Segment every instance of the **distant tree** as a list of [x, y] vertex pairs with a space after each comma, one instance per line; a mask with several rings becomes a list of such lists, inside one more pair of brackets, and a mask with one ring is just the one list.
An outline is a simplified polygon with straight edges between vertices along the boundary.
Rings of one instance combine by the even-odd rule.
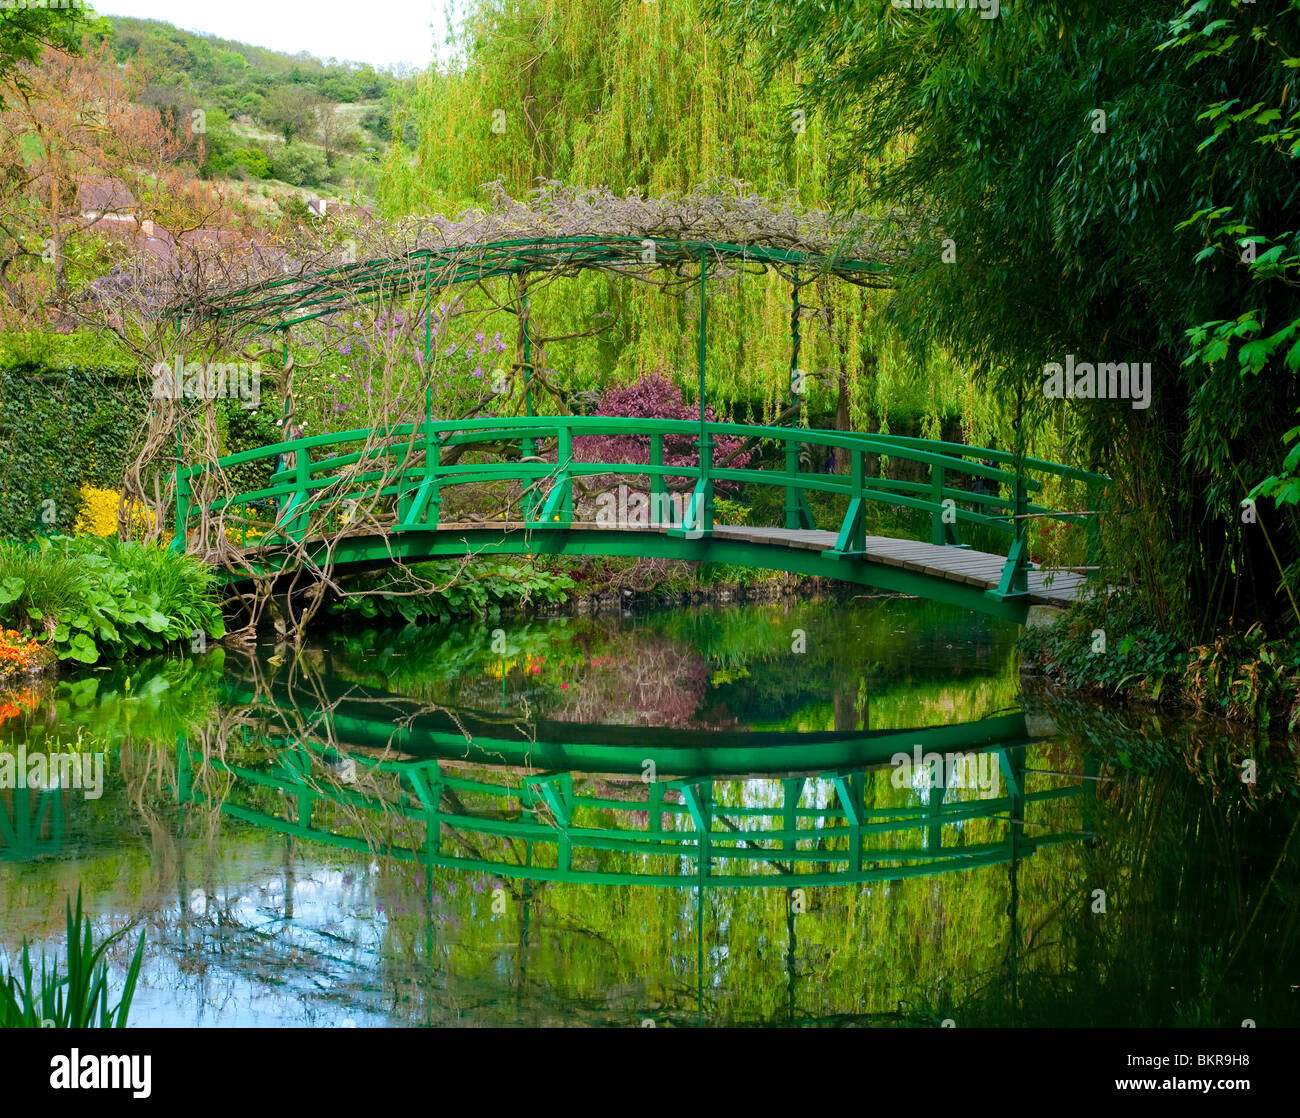
[[[218, 207], [203, 191], [192, 191], [192, 174], [180, 162], [195, 151], [195, 144], [166, 125], [158, 106], [139, 103], [143, 77], [131, 63], [119, 68], [105, 43], [94, 53], [75, 56], [48, 49], [37, 64], [23, 63], [0, 87], [0, 152], [16, 152], [27, 146], [23, 160], [0, 159], [0, 289], [10, 307], [22, 314], [63, 301], [77, 284], [68, 267], [80, 242], [95, 234], [129, 239], [147, 216], [175, 234], [194, 227]], [[87, 202], [86, 190], [94, 187], [114, 203]]]
[[201, 108], [201, 103], [193, 92], [182, 84], [155, 84], [151, 82], [137, 97], [139, 104], [155, 106], [158, 110], [162, 125], [183, 145], [194, 143], [201, 137], [210, 135], [212, 120], [204, 119], [203, 130], [195, 131], [195, 110]]
[[307, 85], [288, 85], [272, 89], [265, 100], [261, 115], [265, 121], [280, 132], [286, 144], [292, 143], [294, 139], [311, 130], [316, 123], [318, 110], [322, 100], [321, 95]]
[[323, 149], [327, 166], [332, 169], [336, 155], [348, 133], [344, 120], [338, 115], [338, 106], [335, 102], [321, 98], [315, 107], [315, 133]]
[[380, 139], [386, 142], [391, 140], [393, 136], [392, 128], [393, 120], [391, 108], [384, 102], [378, 106], [367, 109], [361, 120], [361, 125]]
[[268, 178], [271, 173], [271, 166], [269, 158], [265, 152], [259, 149], [250, 147], [234, 149], [230, 154], [232, 165], [235, 169], [242, 168], [246, 174], [259, 178]]
[[324, 162], [319, 152], [313, 148], [299, 143], [277, 147], [272, 153], [270, 169], [272, 176], [293, 185], [304, 186], [316, 185], [324, 176], [325, 171]]

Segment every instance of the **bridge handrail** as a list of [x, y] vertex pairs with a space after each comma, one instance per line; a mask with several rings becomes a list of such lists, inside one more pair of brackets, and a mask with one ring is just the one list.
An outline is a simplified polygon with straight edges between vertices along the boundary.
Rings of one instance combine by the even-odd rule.
[[[365, 442], [377, 435], [383, 441], [369, 448], [304, 463], [305, 480], [289, 480], [211, 502], [213, 510], [327, 488], [336, 480], [317, 476], [361, 461], [363, 456], [378, 460], [402, 454], [418, 455], [430, 433], [447, 432], [443, 445], [494, 441], [500, 436], [526, 432], [534, 437], [566, 429], [584, 431], [577, 439], [611, 433], [639, 437], [659, 435], [699, 436], [700, 424], [687, 420], [595, 416], [548, 418], [492, 417], [470, 421], [450, 420], [350, 430], [300, 438], [219, 458], [216, 464], [222, 468], [339, 443]], [[865, 490], [893, 492], [895, 505], [929, 511], [946, 497], [969, 504], [1006, 508], [1009, 500], [943, 485], [939, 492], [923, 482], [871, 477], [863, 479]], [[797, 441], [878, 453], [888, 450], [876, 436], [716, 423], [704, 424], [710, 434], [791, 440], [798, 435], [811, 436]], [[569, 476], [635, 475], [666, 478], [700, 478], [699, 464], [665, 465], [590, 462], [574, 456], [565, 465]], [[893, 456], [1014, 485], [1014, 473], [908, 447]], [[519, 476], [546, 477], [556, 471], [549, 463], [440, 466], [438, 475], [455, 485], [457, 474]], [[740, 483], [774, 484], [781, 479], [770, 471], [730, 467], [711, 470], [713, 479]], [[800, 474], [800, 488], [845, 493], [852, 487], [847, 475]], [[963, 509], [955, 513], [962, 520], [1010, 531], [1010, 526], [994, 517]], [[182, 468], [178, 476], [189, 481], [208, 464]], [[384, 478], [381, 473], [360, 475], [351, 479], [354, 485]], [[930, 493], [930, 500], [903, 496], [907, 490]], [[1040, 488], [1037, 480], [1024, 479], [1027, 492]], [[1052, 510], [1036, 505], [1029, 511], [1052, 516]], [[1062, 514], [1063, 519], [1076, 520], [1071, 514]]]
[[[352, 502], [369, 498], [396, 498], [396, 530], [436, 529], [442, 516], [443, 487], [485, 482], [528, 481], [521, 498], [525, 524], [566, 527], [574, 522], [574, 482], [582, 477], [649, 477], [655, 527], [712, 534], [716, 483], [769, 485], [785, 488], [785, 529], [815, 527], [805, 493], [816, 490], [849, 498], [834, 544], [822, 553], [832, 559], [866, 556], [866, 504], [882, 503], [930, 514], [932, 545], [961, 545], [957, 522], [1010, 534], [1013, 538], [997, 589], [988, 592], [999, 599], [1026, 595], [1029, 568], [1028, 518], [1043, 517], [1086, 527], [1089, 567], [1094, 568], [1099, 539], [1096, 508], [1057, 511], [1028, 499], [1043, 483], [1027, 474], [1034, 471], [1088, 484], [1088, 505], [1108, 479], [1085, 471], [988, 449], [908, 437], [688, 420], [613, 416], [521, 417], [511, 416], [412, 422], [310, 435], [176, 469], [176, 549], [186, 548], [196, 496], [207, 513], [281, 497], [274, 527], [263, 540], [303, 541], [328, 489]], [[196, 476], [266, 459], [284, 460], [262, 488], [241, 493], [194, 492]], [[723, 438], [775, 441], [786, 446], [784, 470], [717, 464], [715, 446]], [[649, 439], [648, 462], [587, 461], [580, 440], [603, 435]], [[519, 461], [443, 463], [442, 449], [503, 441], [519, 443]], [[801, 471], [792, 450], [795, 443], [850, 451], [848, 473]], [[929, 469], [929, 482], [868, 476], [866, 458], [871, 454], [910, 461]], [[697, 444], [697, 460], [680, 464], [665, 463], [673, 437]], [[955, 474], [991, 481], [1010, 490], [962, 489], [950, 484]], [[694, 483], [685, 508], [672, 508], [671, 477]], [[555, 438], [554, 462], [537, 454], [538, 443]], [[356, 464], [362, 468], [347, 475], [335, 472]], [[987, 463], [1015, 464], [1015, 472]], [[326, 447], [326, 457], [311, 456]]]
[[[554, 880], [602, 881], [679, 886], [707, 883], [757, 887], [807, 880], [866, 880], [881, 876], [903, 878], [1022, 856], [1050, 841], [1064, 841], [1071, 831], [1027, 840], [1011, 830], [1030, 805], [1082, 794], [1082, 785], [1028, 791], [1019, 778], [1003, 796], [881, 808], [865, 803], [862, 769], [856, 765], [818, 774], [833, 779], [836, 795], [825, 807], [797, 808], [809, 776], [785, 776], [783, 804], [750, 807], [718, 802], [713, 791], [717, 776], [689, 776], [648, 785], [645, 798], [621, 799], [582, 791], [568, 769], [525, 775], [520, 783], [501, 783], [490, 773], [448, 771], [435, 760], [399, 760], [292, 738], [273, 733], [259, 738], [276, 751], [277, 764], [263, 771], [194, 752], [186, 742], [177, 790], [181, 802], [213, 802], [189, 775], [197, 765], [209, 765], [254, 788], [272, 788], [297, 797], [302, 815], [289, 825], [297, 833], [345, 848], [364, 843], [364, 824], [357, 836], [314, 821], [316, 802], [343, 805], [354, 822], [371, 812], [415, 826], [410, 846], [390, 845], [389, 854], [439, 865], [481, 868]], [[1005, 824], [1004, 836], [963, 845], [943, 842], [944, 827], [977, 818]], [[310, 776], [330, 754], [353, 762], [356, 788]], [[518, 817], [489, 806], [476, 812], [443, 801], [447, 792], [520, 804]], [[282, 829], [286, 821], [222, 796], [221, 808], [234, 816]], [[524, 866], [507, 860], [514, 847], [494, 845], [505, 837], [540, 846]], [[1016, 773], [1016, 762], [1000, 747], [994, 753], [998, 770]], [[822, 839], [814, 850], [797, 846], [810, 832]], [[359, 776], [367, 771], [396, 781], [384, 786]], [[659, 857], [678, 863], [674, 873], [651, 860]], [[635, 856], [631, 862], [599, 858], [599, 854]], [[779, 876], [766, 871], [772, 863], [789, 864]], [[726, 868], [713, 869], [713, 859], [726, 859]], [[471, 834], [477, 841], [466, 849], [462, 840]]]
[[[937, 448], [957, 456], [972, 457], [1011, 464], [1021, 461], [1016, 454], [989, 448], [909, 436], [886, 434], [874, 434], [868, 437], [881, 441], [895, 442], [906, 447], [925, 445]], [[1053, 474], [1067, 480], [1075, 480], [1091, 484], [1106, 485], [1111, 479], [1107, 476], [1032, 457], [1026, 456], [1022, 459], [1024, 468], [1040, 472]]]
[[[729, 423], [608, 416], [573, 416], [569, 417], [492, 417], [395, 424], [380, 428], [361, 428], [308, 436], [220, 457], [215, 463], [224, 469], [264, 458], [340, 443], [364, 442], [373, 437], [388, 438], [411, 436], [411, 450], [418, 449], [417, 436], [430, 433], [477, 434], [481, 437], [458, 441], [490, 441], [485, 437], [493, 432], [512, 433], [540, 429], [555, 433], [566, 427], [578, 438], [601, 434], [641, 435], [672, 434], [698, 435], [702, 426], [708, 434], [853, 449], [957, 470], [963, 473], [1004, 482], [1013, 482], [1016, 476], [1012, 472], [965, 461], [969, 456], [1015, 464], [1016, 456], [1007, 452], [909, 437]], [[1029, 457], [1023, 460], [1024, 469], [1102, 485], [1110, 481], [1105, 476]], [[209, 467], [206, 463], [180, 468], [180, 476], [190, 478]], [[311, 463], [314, 473], [330, 467], [330, 458]], [[921, 450], [920, 446], [939, 447], [939, 452]]]

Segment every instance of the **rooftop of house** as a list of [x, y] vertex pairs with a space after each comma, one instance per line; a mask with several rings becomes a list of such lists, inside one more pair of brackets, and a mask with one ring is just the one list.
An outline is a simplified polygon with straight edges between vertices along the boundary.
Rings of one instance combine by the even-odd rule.
[[125, 183], [118, 179], [107, 177], [99, 177], [83, 180], [78, 187], [78, 199], [83, 213], [133, 215], [137, 204], [135, 198]]

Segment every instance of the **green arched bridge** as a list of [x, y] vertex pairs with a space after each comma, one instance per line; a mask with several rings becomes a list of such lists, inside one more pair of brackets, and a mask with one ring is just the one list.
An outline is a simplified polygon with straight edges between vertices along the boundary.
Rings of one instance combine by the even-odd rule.
[[[1032, 604], [1067, 604], [1083, 592], [1094, 560], [1100, 500], [1107, 478], [1053, 463], [983, 448], [917, 438], [694, 421], [603, 416], [529, 417], [423, 421], [304, 437], [177, 469], [174, 547], [210, 553], [218, 530], [240, 547], [240, 559], [226, 576], [233, 584], [260, 576], [288, 577], [328, 566], [337, 575], [436, 558], [512, 554], [554, 554], [657, 557], [730, 564], [812, 575], [918, 596], [1021, 622]], [[1030, 561], [1028, 525], [1042, 519], [1083, 528], [1089, 558], [1079, 567], [1048, 569]], [[783, 524], [737, 525], [719, 519], [714, 499], [719, 485], [747, 493], [766, 485], [783, 491]], [[456, 487], [506, 482], [498, 519], [458, 520], [454, 513]], [[924, 540], [866, 533], [871, 504], [922, 513]], [[714, 449], [725, 438], [780, 445], [780, 468], [740, 467]], [[1056, 509], [1040, 503], [1040, 493], [1053, 477], [1087, 502], [1079, 509]], [[816, 525], [806, 496], [813, 491], [837, 497], [837, 523]], [[832, 451], [847, 473], [816, 472], [801, 467], [798, 447], [811, 447], [815, 463]], [[233, 491], [232, 470], [252, 466], [267, 480], [256, 488]], [[247, 510], [259, 504], [274, 509], [272, 524], [250, 538]], [[907, 478], [879, 476], [882, 457]], [[962, 537], [977, 534], [991, 550], [976, 550]]]
[[[517, 285], [501, 305], [517, 315], [522, 394], [513, 417], [434, 421], [428, 381], [421, 421], [307, 437], [232, 455], [204, 465], [177, 463], [175, 546], [207, 553], [256, 501], [275, 505], [274, 525], [243, 551], [232, 581], [283, 573], [300, 586], [302, 573], [326, 568], [341, 573], [433, 558], [524, 553], [658, 557], [733, 564], [825, 577], [928, 598], [1023, 622], [1030, 605], [1074, 601], [1095, 564], [1098, 507], [1105, 477], [1025, 456], [934, 440], [798, 428], [708, 422], [707, 281], [711, 267], [742, 275], [771, 269], [791, 281], [791, 414], [800, 412], [801, 292], [810, 284], [829, 277], [863, 287], [889, 286], [889, 268], [867, 244], [838, 244], [831, 253], [792, 249], [770, 229], [750, 243], [666, 237], [648, 229], [642, 238], [611, 231], [433, 246], [299, 275], [276, 275], [208, 302], [174, 310], [179, 326], [210, 317], [230, 330], [281, 334], [288, 368], [291, 331], [367, 304], [424, 308], [424, 371], [433, 369], [432, 299], [458, 285], [508, 279]], [[698, 421], [534, 414], [528, 277], [565, 276], [592, 269], [638, 281], [663, 272], [679, 284], [698, 267]], [[1073, 569], [1043, 570], [1030, 561], [1028, 526], [1041, 518], [1085, 528], [1088, 544], [1085, 563]], [[717, 515], [715, 491], [773, 485], [784, 491], [781, 525], [736, 525]], [[494, 521], [454, 519], [455, 487], [502, 482], [514, 495]], [[872, 503], [923, 514], [925, 540], [866, 533]], [[777, 468], [754, 469], [715, 449], [724, 438], [781, 447]], [[836, 523], [815, 524], [807, 496], [811, 491], [835, 496]], [[799, 447], [812, 447], [815, 463], [832, 451], [847, 473], [818, 472], [801, 467]], [[265, 485], [235, 493], [230, 469], [260, 466]], [[1044, 493], [1077, 493], [1083, 507], [1055, 510], [1042, 502]], [[585, 514], [580, 491], [615, 495]], [[293, 419], [292, 393], [285, 378], [285, 423]], [[964, 533], [990, 550], [971, 547]]]

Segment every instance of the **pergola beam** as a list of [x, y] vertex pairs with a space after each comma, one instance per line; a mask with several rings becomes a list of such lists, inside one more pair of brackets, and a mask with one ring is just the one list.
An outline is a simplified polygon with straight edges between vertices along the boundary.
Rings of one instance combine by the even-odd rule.
[[[630, 278], [643, 279], [654, 272], [682, 272], [692, 270], [706, 252], [717, 261], [768, 267], [793, 267], [834, 275], [855, 285], [883, 288], [891, 286], [889, 266], [876, 261], [824, 255], [760, 244], [741, 245], [703, 240], [584, 235], [449, 246], [441, 249], [416, 249], [406, 255], [368, 260], [293, 276], [280, 276], [230, 292], [207, 304], [207, 312], [265, 332], [327, 316], [362, 302], [390, 299], [413, 292], [510, 275], [521, 276], [529, 273], [616, 269]], [[647, 242], [655, 246], [650, 260], [645, 259]]]

